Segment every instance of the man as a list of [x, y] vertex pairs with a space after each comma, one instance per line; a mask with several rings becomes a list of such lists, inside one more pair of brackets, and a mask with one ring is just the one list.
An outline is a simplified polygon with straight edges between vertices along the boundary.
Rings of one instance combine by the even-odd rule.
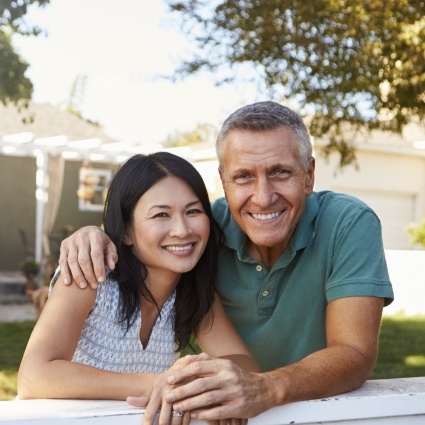
[[[217, 288], [229, 317], [261, 365], [263, 373], [247, 373], [228, 361], [219, 359], [199, 360], [195, 357], [187, 367], [176, 372], [170, 383], [175, 384], [191, 381], [174, 388], [166, 397], [176, 411], [191, 411], [193, 419], [212, 420], [233, 417], [250, 418], [272, 407], [296, 401], [325, 397], [355, 389], [369, 377], [377, 357], [377, 342], [383, 306], [391, 302], [393, 294], [386, 266], [379, 220], [370, 208], [355, 198], [327, 191], [313, 192], [315, 164], [308, 132], [301, 118], [288, 108], [273, 102], [259, 102], [239, 109], [226, 120], [218, 136], [216, 148], [225, 198], [213, 202], [213, 213], [225, 232], [226, 240], [219, 261]], [[113, 268], [117, 255], [107, 236], [97, 229], [85, 228], [63, 242], [60, 263], [66, 282], [71, 283], [69, 267], [76, 282], [85, 285], [85, 277], [90, 282], [101, 281], [104, 275], [104, 248], [108, 266]]]

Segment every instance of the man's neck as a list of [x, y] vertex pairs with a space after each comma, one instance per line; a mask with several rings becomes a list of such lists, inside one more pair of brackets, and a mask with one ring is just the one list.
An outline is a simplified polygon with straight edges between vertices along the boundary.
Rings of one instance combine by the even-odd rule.
[[247, 254], [252, 258], [263, 263], [267, 268], [268, 270], [272, 270], [271, 269], [278, 260], [284, 251], [287, 246], [277, 246], [269, 247], [259, 246], [254, 244], [248, 240], [247, 243]]

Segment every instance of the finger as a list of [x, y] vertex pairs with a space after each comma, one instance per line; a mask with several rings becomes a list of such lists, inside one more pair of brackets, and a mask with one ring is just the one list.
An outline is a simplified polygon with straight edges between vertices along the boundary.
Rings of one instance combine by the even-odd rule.
[[79, 250], [77, 260], [74, 264], [69, 258], [68, 260], [71, 270], [75, 280], [79, 283], [85, 283], [85, 286], [87, 286], [87, 281], [93, 289], [97, 289], [97, 280], [94, 272], [92, 260], [88, 251]]
[[126, 400], [128, 404], [133, 405], [131, 406], [143, 408], [146, 407], [149, 401], [149, 397], [144, 396], [138, 397], [132, 396], [128, 396]]
[[226, 405], [218, 405], [205, 409], [199, 409], [191, 411], [191, 418], [194, 419], [204, 421], [214, 421], [212, 420], [224, 421], [224, 423], [228, 422], [227, 418], [231, 417], [233, 413], [230, 408], [226, 407]]
[[71, 264], [77, 261], [77, 257], [78, 255], [77, 251], [76, 246], [72, 245], [68, 238], [61, 242], [60, 252], [60, 256], [58, 262], [61, 271], [61, 275], [63, 279], [63, 283], [68, 286], [72, 282], [74, 277], [68, 261], [71, 260]]
[[[200, 410], [206, 407], [213, 405], [215, 397], [212, 391], [208, 391], [210, 392], [205, 392], [198, 395], [191, 396], [190, 398], [183, 399], [178, 402], [173, 404], [173, 409], [179, 411]], [[222, 419], [217, 417], [211, 417], [208, 419]]]
[[[214, 392], [213, 390], [221, 387], [222, 383], [220, 379], [217, 375], [212, 375], [212, 376], [196, 379], [188, 383], [174, 388], [166, 394], [166, 400], [174, 404], [174, 409], [184, 410], [184, 411], [202, 407], [213, 404], [217, 402], [221, 402], [223, 400], [213, 400], [211, 396]], [[197, 402], [202, 404], [196, 404]]]
[[111, 242], [109, 242], [106, 247], [105, 251], [106, 263], [108, 266], [108, 268], [113, 271], [118, 260], [118, 256], [117, 254], [115, 245]]
[[190, 412], [185, 412], [185, 416], [184, 414], [182, 425], [189, 425], [191, 421], [191, 419]]
[[[106, 254], [109, 252], [113, 252], [112, 257], [116, 258], [116, 250], [114, 245], [106, 234], [102, 230], [95, 228], [89, 235], [89, 242], [87, 247], [90, 247], [89, 260], [87, 263], [87, 270], [83, 269], [86, 277], [90, 284], [94, 289], [97, 285], [105, 280], [105, 264], [108, 259]], [[113, 263], [113, 268], [116, 266]]]
[[63, 256], [61, 255], [58, 261], [58, 263], [60, 267], [60, 273], [62, 277], [62, 280], [65, 285], [70, 285], [72, 281], [72, 278], [68, 264], [65, 256], [68, 255], [64, 253]]
[[[171, 425], [181, 425], [183, 424], [184, 416], [188, 416], [190, 419], [190, 415], [183, 412], [172, 412], [171, 421]], [[178, 416], [176, 415], [180, 413], [183, 413], [183, 416]]]
[[[168, 424], [174, 420], [174, 419], [172, 415], [172, 405], [168, 403], [164, 402], [163, 401], [159, 415], [158, 425], [170, 425]], [[179, 417], [179, 422], [177, 422], [177, 425], [181, 424], [182, 417]]]
[[[150, 396], [149, 402], [146, 406], [146, 408], [144, 414], [144, 419], [143, 424], [150, 425], [154, 423], [155, 419], [156, 416], [161, 406], [162, 400], [161, 395], [160, 393], [156, 393], [153, 391]], [[169, 404], [168, 409], [170, 413], [171, 411], [171, 407]], [[170, 414], [168, 414], [167, 425], [169, 420]]]
[[[187, 366], [172, 372], [174, 373], [167, 378], [167, 382], [170, 384], [177, 384], [188, 379], [189, 378], [193, 379], [202, 376], [210, 375], [217, 370], [217, 364], [211, 357], [204, 353], [197, 355], [192, 355], [183, 357], [184, 361], [186, 362]], [[204, 361], [209, 360], [211, 361]]]
[[84, 278], [84, 275], [78, 263], [78, 254], [76, 248], [72, 247], [73, 248], [61, 250], [62, 254], [59, 260], [59, 264], [61, 268], [61, 273], [63, 277], [65, 284], [69, 285], [73, 281], [77, 283], [80, 288], [84, 288], [88, 285]]

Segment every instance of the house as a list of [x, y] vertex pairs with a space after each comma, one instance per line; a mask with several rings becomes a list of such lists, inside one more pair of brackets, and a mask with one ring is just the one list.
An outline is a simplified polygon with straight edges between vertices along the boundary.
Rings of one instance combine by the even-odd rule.
[[[66, 229], [70, 227], [78, 228], [85, 225], [100, 225], [102, 221], [102, 192], [120, 162], [134, 153], [146, 153], [162, 149], [161, 145], [131, 145], [110, 139], [97, 124], [88, 122], [55, 106], [30, 104], [29, 108], [20, 112], [12, 105], [0, 106], [0, 188], [0, 270], [17, 270], [29, 249], [33, 248], [37, 257], [48, 253], [51, 264], [57, 261], [60, 243]], [[356, 138], [358, 170], [353, 165], [338, 171], [336, 154], [326, 158], [322, 155], [326, 140], [314, 140], [316, 162], [316, 178], [315, 191], [328, 189], [347, 193], [361, 198], [375, 210], [382, 222], [384, 245], [386, 249], [413, 249], [404, 229], [410, 222], [418, 222], [425, 217], [425, 149], [420, 149], [413, 143], [425, 139], [425, 131], [419, 127], [412, 126], [403, 137], [391, 134], [377, 133]], [[212, 200], [223, 194], [218, 176], [214, 146], [210, 143], [192, 147], [178, 148], [171, 150], [191, 161], [203, 176]], [[84, 199], [87, 180], [99, 183], [94, 186], [97, 198]], [[13, 140], [13, 134], [29, 138], [24, 144]]]
[[[49, 142], [56, 140], [57, 144], [78, 141], [89, 146], [94, 141], [112, 145], [115, 141], [103, 133], [101, 126], [81, 119], [75, 115], [48, 104], [30, 104], [28, 108], [19, 109], [9, 103], [6, 107], [0, 103], [0, 241], [0, 270], [18, 270], [21, 262], [28, 254], [35, 254], [36, 227], [40, 225], [40, 207], [42, 203], [41, 197], [46, 197], [42, 187], [49, 178], [46, 160], [50, 155], [61, 169], [61, 175], [50, 175], [51, 185], [56, 184], [58, 193], [51, 193], [51, 200], [56, 200], [55, 211], [49, 211], [49, 217], [54, 218], [54, 223], [50, 223], [52, 239], [48, 241], [53, 263], [56, 259], [61, 237], [64, 229], [70, 226], [78, 227], [88, 224], [100, 224], [102, 219], [100, 211], [80, 211], [77, 193], [79, 182], [79, 171], [83, 163], [89, 160], [90, 149], [78, 156], [78, 148], [69, 148], [70, 159], [62, 161], [62, 155], [57, 155], [57, 146], [49, 146]], [[113, 170], [116, 165], [108, 159], [107, 163], [92, 163], [93, 167], [108, 168]], [[18, 140], [20, 136], [29, 140]], [[36, 144], [30, 141], [34, 139], [38, 140]]]
[[326, 159], [323, 154], [326, 140], [316, 140], [314, 144], [316, 159], [316, 179], [315, 190], [331, 190], [350, 194], [363, 200], [374, 209], [382, 223], [384, 248], [402, 250], [415, 248], [410, 242], [405, 229], [410, 223], [418, 223], [425, 218], [425, 129], [415, 125], [409, 125], [402, 135], [380, 132], [359, 135], [354, 139], [356, 147], [356, 154], [358, 167], [350, 166], [343, 169], [338, 169], [338, 157], [335, 153]]

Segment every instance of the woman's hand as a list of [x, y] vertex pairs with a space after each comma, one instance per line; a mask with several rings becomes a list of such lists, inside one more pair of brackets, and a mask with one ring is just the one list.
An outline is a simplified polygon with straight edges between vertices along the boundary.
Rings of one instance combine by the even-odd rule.
[[165, 372], [161, 374], [154, 380], [150, 397], [128, 397], [127, 402], [131, 405], [138, 407], [146, 407], [143, 420], [143, 425], [153, 425], [158, 410], [160, 410], [158, 425], [167, 425], [171, 423], [173, 425], [188, 425], [190, 422], [190, 412], [175, 412], [172, 408], [172, 404], [166, 401], [166, 396], [168, 392], [175, 388], [175, 385], [169, 383], [169, 377], [174, 375], [176, 371], [185, 367], [190, 363], [190, 358], [195, 357], [202, 360], [203, 356], [202, 354], [198, 356], [186, 356], [181, 358], [170, 368]]
[[[173, 411], [173, 403], [167, 402], [167, 394], [178, 386], [187, 384], [198, 376], [194, 376], [189, 379], [185, 379], [176, 372], [180, 371], [184, 374], [183, 370], [195, 362], [211, 361], [214, 359], [204, 353], [197, 355], [191, 355], [181, 358], [169, 369], [155, 379], [150, 397], [128, 397], [126, 402], [136, 407], [142, 407], [146, 409], [144, 414], [143, 425], [153, 425], [158, 410], [160, 410], [158, 425], [189, 425], [191, 418], [191, 412], [187, 411], [183, 412]], [[226, 419], [212, 420], [208, 422], [211, 425], [247, 425], [247, 419], [235, 418]], [[179, 376], [179, 384], [172, 384], [178, 374]]]

